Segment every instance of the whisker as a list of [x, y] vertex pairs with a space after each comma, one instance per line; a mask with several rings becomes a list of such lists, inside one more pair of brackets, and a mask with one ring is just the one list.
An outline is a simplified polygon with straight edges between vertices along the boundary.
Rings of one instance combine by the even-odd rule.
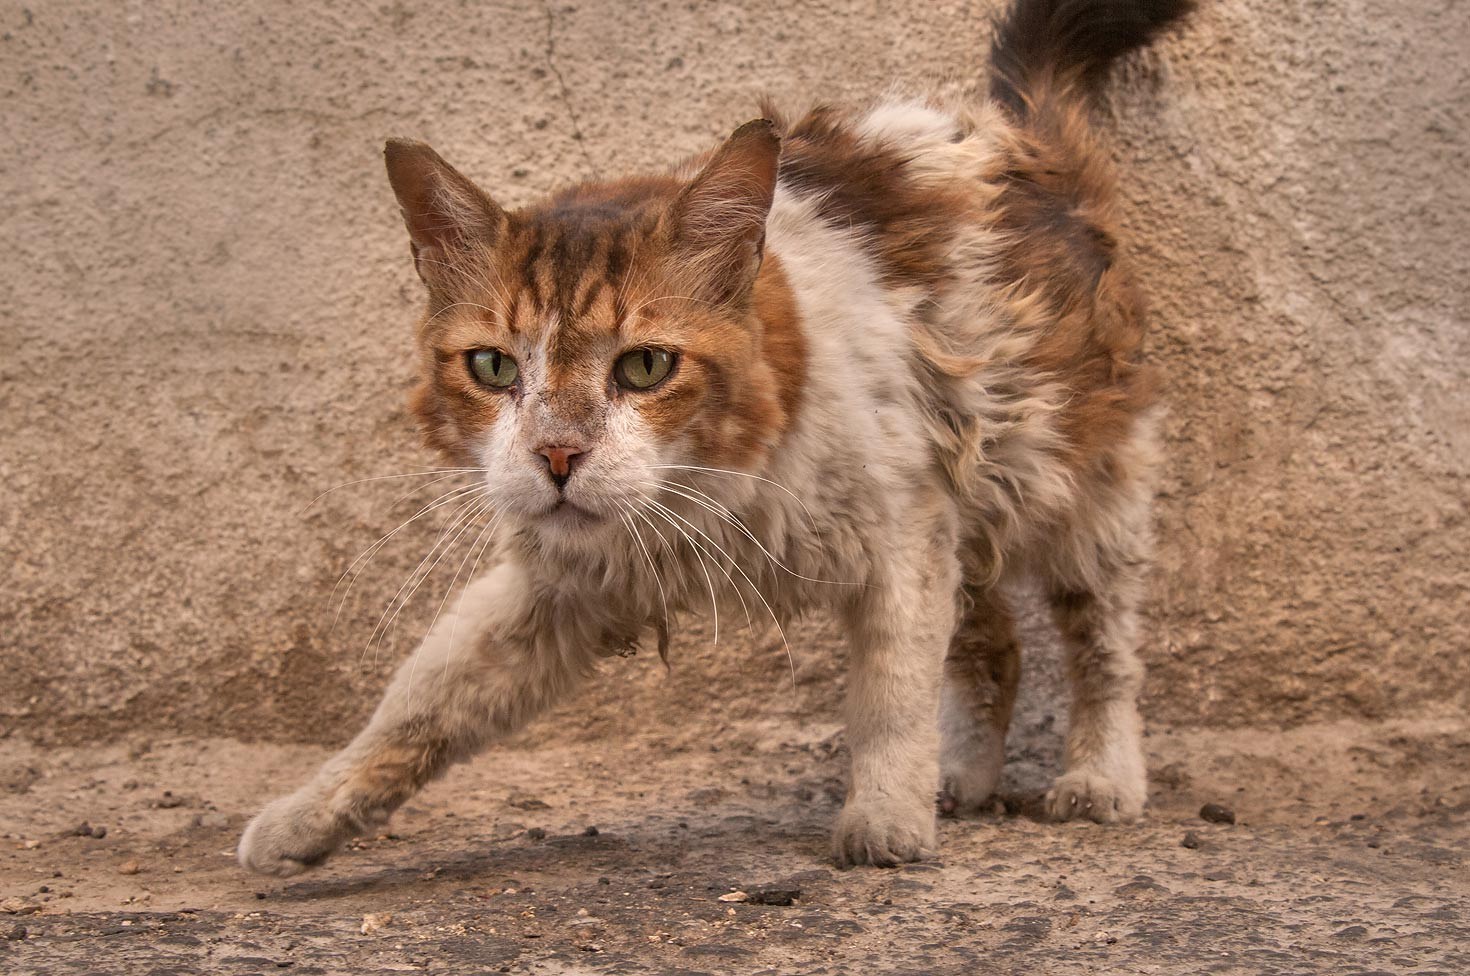
[[[643, 484], [659, 486], [710, 511], [736, 528], [759, 548], [769, 562], [794, 577], [809, 582], [836, 585], [863, 585], [853, 581], [840, 581], [820, 579], [806, 576], [792, 569], [767, 549], [764, 545], [730, 509], [710, 496], [688, 485], [660, 479]], [[694, 494], [686, 494], [683, 489]], [[707, 499], [710, 504], [699, 499]]]
[[338, 579], [328, 599], [333, 601], [343, 581], [351, 575], [352, 578], [337, 605], [333, 620], [332, 629], [337, 625], [359, 575], [353, 573], [361, 562], [365, 568], [390, 539], [409, 525], [431, 512], [462, 498], [466, 494], [476, 489], [480, 485], [458, 486], [442, 494], [360, 553]]
[[820, 533], [815, 518], [800, 497], [785, 486], [770, 479], [749, 473], [720, 468], [705, 467], [692, 465], [662, 464], [660, 465], [649, 465], [649, 469], [672, 469], [696, 471], [707, 473], [749, 478], [772, 486], [787, 494], [800, 506], [810, 522], [814, 532]]
[[[701, 553], [708, 554], [689, 534], [664, 515], [665, 520], [681, 535], [687, 540], [695, 551], [696, 558], [708, 585], [712, 612], [714, 620], [713, 646], [718, 646], [719, 622], [718, 603], [713, 583]], [[645, 497], [645, 501], [660, 508], [657, 502]]]
[[[730, 562], [732, 566], [742, 577], [765, 607], [780, 635], [788, 661], [792, 682], [793, 694], [796, 690], [796, 677], [793, 654], [779, 619], [759, 588], [750, 578], [743, 568], [706, 533], [694, 524], [655, 500], [644, 498], [647, 502], [657, 510], [682, 522], [706, 540]], [[739, 591], [732, 579], [731, 584], [739, 596]]]
[[405, 500], [433, 486], [454, 478], [461, 477], [470, 472], [483, 473], [484, 469], [469, 469], [469, 471], [456, 471], [423, 485], [415, 487], [393, 499], [386, 508], [390, 511]]
[[[432, 633], [452, 594], [466, 565], [487, 533], [492, 532], [501, 519], [498, 512], [478, 533], [461, 560], [425, 633]], [[452, 623], [449, 640], [449, 646], [446, 652], [446, 663], [452, 656], [460, 608], [458, 603]], [[413, 682], [420, 654], [415, 653], [410, 664], [406, 696], [411, 701]], [[490, 506], [488, 502], [471, 519], [471, 523]], [[466, 579], [465, 589], [473, 582], [473, 570], [472, 575]], [[463, 596], [463, 590], [461, 590], [461, 603]], [[476, 569], [479, 564], [476, 558]]]
[[632, 521], [626, 513], [629, 509], [628, 504], [619, 502], [624, 511], [620, 517], [642, 552], [658, 587], [663, 614], [665, 632], [669, 626], [669, 613], [665, 590], [655, 563], [650, 553]]
[[465, 473], [483, 471], [483, 468], [444, 468], [425, 471], [372, 477], [339, 484], [329, 488], [317, 495], [297, 512], [298, 516], [306, 512], [325, 496], [341, 489], [378, 481], [439, 475], [449, 472], [450, 476]]
[[[468, 589], [477, 576], [480, 561], [486, 551], [494, 542], [493, 530], [499, 524], [500, 516], [498, 513], [471, 546], [471, 553], [479, 545], [479, 551], [476, 555], [469, 574], [457, 600], [449, 640], [449, 648], [452, 652], [459, 622], [462, 617], [463, 602]], [[440, 674], [440, 692], [448, 673], [451, 655], [446, 652]], [[480, 543], [481, 538], [485, 539], [482, 546]]]
[[[433, 546], [409, 575], [385, 608], [363, 651], [364, 658], [368, 650], [373, 650], [375, 666], [377, 652], [381, 647], [381, 641], [403, 608], [422, 583], [438, 564], [444, 554], [462, 535], [469, 522], [492, 503], [483, 497], [486, 493], [482, 490], [456, 510], [449, 525], [441, 531]], [[443, 551], [439, 552], [447, 537], [450, 541]], [[432, 561], [426, 573], [423, 567]]]

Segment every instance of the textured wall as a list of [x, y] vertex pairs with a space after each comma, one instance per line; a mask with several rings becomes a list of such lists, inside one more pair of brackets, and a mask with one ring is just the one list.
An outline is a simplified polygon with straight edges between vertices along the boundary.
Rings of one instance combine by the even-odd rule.
[[[428, 585], [382, 652], [361, 654], [378, 613], [433, 539], [433, 531], [404, 530], [360, 578], [334, 631], [331, 589], [354, 555], [409, 514], [394, 480], [341, 489], [301, 515], [316, 492], [341, 482], [428, 467], [403, 408], [417, 284], [378, 155], [385, 135], [421, 136], [512, 205], [574, 178], [676, 159], [752, 116], [758, 92], [852, 100], [886, 87], [971, 79], [979, 69], [991, 2], [675, 3], [157, 3], [61, 0], [28, 8], [0, 2], [0, 182], [7, 204], [0, 212], [0, 437], [0, 558], [9, 569], [0, 600], [0, 731], [62, 739], [131, 728], [340, 740], [435, 607], [448, 575]], [[1465, 704], [1470, 645], [1470, 576], [1467, 256], [1470, 6], [1426, 0], [1288, 4], [1216, 0], [1184, 34], [1129, 71], [1109, 114], [1128, 198], [1128, 224], [1158, 311], [1150, 353], [1170, 375], [1169, 466], [1160, 507], [1161, 557], [1151, 612], [1149, 711], [1155, 722], [1218, 724], [1409, 711], [1426, 703]], [[800, 692], [782, 695], [780, 645], [677, 648], [673, 678], [643, 661], [628, 665], [564, 723], [581, 729], [713, 713], [710, 723], [823, 708], [833, 700], [828, 635], [814, 624], [796, 642]]]

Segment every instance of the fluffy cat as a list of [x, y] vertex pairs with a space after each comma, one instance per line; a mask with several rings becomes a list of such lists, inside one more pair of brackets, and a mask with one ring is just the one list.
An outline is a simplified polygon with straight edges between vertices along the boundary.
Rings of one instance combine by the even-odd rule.
[[1019, 671], [1018, 648], [999, 583], [1022, 573], [1041, 580], [1066, 639], [1071, 698], [1065, 769], [1045, 801], [1053, 817], [1127, 822], [1142, 814], [1146, 792], [1136, 696], [1141, 679], [1136, 618], [1150, 546], [1151, 475], [1158, 455], [1150, 371], [1140, 363], [1143, 305], [1115, 233], [1113, 173], [1089, 126], [1089, 107], [1111, 63], [1185, 15], [1191, 0], [1014, 0], [993, 40], [989, 96], [963, 105], [890, 100], [856, 113], [821, 108], [788, 120], [772, 112], [674, 172], [577, 185], [527, 209], [508, 213], [423, 143], [390, 141], [385, 159], [429, 301], [417, 331], [422, 381], [413, 403], [431, 445], [480, 479], [458, 514], [465, 523], [493, 512], [491, 568], [400, 669], [368, 726], [300, 790], [265, 807], [241, 837], [239, 861], [253, 871], [287, 876], [319, 863], [348, 838], [376, 826], [427, 781], [521, 726], [593, 673], [597, 658], [656, 634], [662, 651], [671, 619], [738, 600], [782, 619], [819, 606], [834, 612], [852, 641], [846, 716], [852, 775], [831, 848], [839, 864], [890, 865], [919, 858], [935, 846], [935, 792], [948, 809], [975, 807], [996, 788]]

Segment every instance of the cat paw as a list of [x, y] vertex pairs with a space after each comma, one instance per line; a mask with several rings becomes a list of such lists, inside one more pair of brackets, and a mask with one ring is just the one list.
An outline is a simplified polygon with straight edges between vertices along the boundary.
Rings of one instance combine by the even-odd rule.
[[1146, 785], [1142, 776], [1114, 776], [1093, 769], [1083, 768], [1065, 773], [1056, 780], [1045, 801], [1046, 809], [1052, 819], [1062, 821], [1077, 819], [1086, 819], [1105, 824], [1134, 821], [1142, 815], [1146, 793]]
[[980, 810], [995, 794], [999, 770], [969, 766], [942, 772], [941, 779], [942, 786], [937, 801], [938, 811], [945, 816], [955, 816]]
[[241, 866], [255, 873], [283, 877], [297, 875], [324, 862], [351, 834], [335, 821], [319, 803], [306, 802], [294, 795], [279, 799], [266, 806], [247, 826], [238, 844], [237, 857]]
[[880, 867], [890, 867], [919, 860], [936, 848], [934, 810], [928, 803], [913, 803], [884, 798], [875, 800], [849, 800], [839, 816], [833, 835], [832, 848], [834, 860], [843, 868], [865, 864]]

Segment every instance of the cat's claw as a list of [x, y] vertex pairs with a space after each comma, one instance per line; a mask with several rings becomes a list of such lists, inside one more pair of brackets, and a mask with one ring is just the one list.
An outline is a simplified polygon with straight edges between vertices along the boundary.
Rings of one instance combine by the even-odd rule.
[[1125, 782], [1125, 777], [1112, 777], [1094, 770], [1078, 769], [1060, 776], [1046, 796], [1045, 805], [1051, 819], [1062, 821], [1077, 819], [1087, 819], [1104, 824], [1132, 822], [1143, 814], [1145, 785]]

